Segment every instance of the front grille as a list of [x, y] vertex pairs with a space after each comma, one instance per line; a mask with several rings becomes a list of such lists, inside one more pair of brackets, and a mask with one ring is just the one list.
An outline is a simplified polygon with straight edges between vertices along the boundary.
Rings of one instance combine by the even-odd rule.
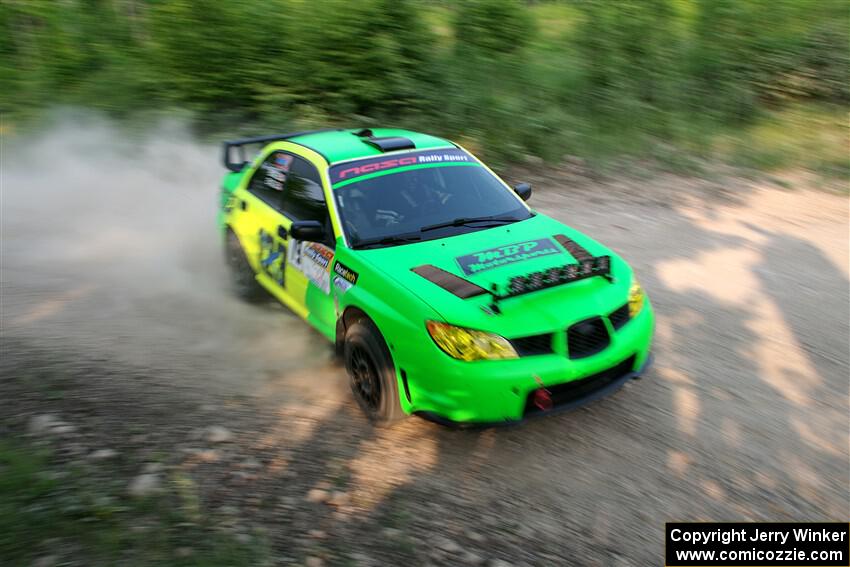
[[629, 304], [627, 303], [622, 306], [613, 312], [609, 315], [609, 319], [612, 325], [615, 330], [619, 330], [623, 326], [630, 320]]
[[527, 356], [549, 354], [554, 352], [552, 344], [552, 333], [536, 335], [519, 338], [509, 339], [519, 356]]
[[567, 336], [567, 346], [570, 359], [578, 359], [587, 357], [600, 352], [606, 348], [610, 343], [610, 338], [606, 327], [603, 321], [600, 317], [594, 317], [580, 322], [573, 325], [568, 329]]
[[[613, 367], [588, 377], [552, 386], [546, 388], [550, 394], [553, 404], [553, 409], [568, 403], [584, 398], [622, 378], [633, 370], [635, 359], [634, 355]], [[525, 407], [525, 416], [542, 412], [533, 402], [534, 390], [528, 395]]]

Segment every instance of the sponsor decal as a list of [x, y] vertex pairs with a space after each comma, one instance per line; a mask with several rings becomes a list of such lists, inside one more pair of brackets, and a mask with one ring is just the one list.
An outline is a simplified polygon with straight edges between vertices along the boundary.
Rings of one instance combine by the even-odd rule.
[[334, 286], [342, 293], [346, 293], [349, 289], [355, 285], [358, 279], [359, 274], [341, 262], [337, 261], [333, 267], [334, 274], [333, 281]]
[[283, 181], [274, 179], [271, 175], [267, 175], [264, 180], [264, 185], [276, 191], [283, 191]]
[[318, 243], [293, 240], [289, 247], [288, 262], [296, 269], [304, 274], [306, 278], [327, 295], [330, 291], [330, 267], [334, 254], [333, 250], [322, 244]]
[[341, 262], [334, 263], [334, 286], [343, 294], [353, 287], [360, 275], [356, 272]]
[[466, 275], [470, 275], [494, 268], [543, 256], [562, 253], [561, 249], [549, 238], [533, 240], [515, 243], [485, 250], [455, 258], [457, 263]]
[[590, 257], [575, 264], [567, 264], [545, 270], [511, 278], [508, 284], [507, 297], [531, 292], [596, 276], [610, 277], [610, 256], [606, 256]]
[[330, 263], [333, 257], [333, 252], [323, 245], [315, 243], [311, 243], [303, 249], [303, 253], [307, 258], [310, 261], [321, 267], [324, 271], [328, 271]]
[[344, 163], [331, 167], [329, 174], [332, 184], [350, 180], [371, 173], [390, 170], [402, 167], [423, 164], [458, 163], [465, 163], [476, 164], [475, 160], [468, 154], [460, 149], [447, 148], [440, 150], [432, 150], [408, 153], [400, 157], [387, 158], [386, 156], [371, 158]]
[[273, 160], [273, 165], [278, 169], [288, 172], [290, 168], [291, 164], [293, 160], [293, 156], [288, 154], [282, 153], [275, 153]]
[[349, 289], [353, 287], [352, 283], [337, 275], [333, 276], [333, 283], [336, 288], [342, 293], [346, 293]]
[[339, 261], [334, 264], [334, 272], [340, 277], [346, 281], [353, 285], [357, 282], [359, 275], [358, 273]]
[[279, 286], [284, 287], [285, 281], [285, 273], [283, 260], [286, 256], [286, 246], [269, 233], [260, 228], [259, 235], [260, 251], [259, 262], [261, 270], [271, 277]]
[[288, 171], [293, 160], [293, 156], [282, 153], [275, 153], [271, 158], [266, 160], [260, 167], [264, 175], [263, 184], [271, 189], [282, 192]]

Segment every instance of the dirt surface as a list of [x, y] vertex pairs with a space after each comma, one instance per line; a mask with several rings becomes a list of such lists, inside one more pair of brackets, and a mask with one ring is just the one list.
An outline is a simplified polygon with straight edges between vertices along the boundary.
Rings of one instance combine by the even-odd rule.
[[183, 473], [206, 513], [225, 529], [270, 540], [276, 565], [294, 563], [368, 565], [411, 564], [526, 565], [660, 565], [665, 520], [846, 520], [848, 516], [848, 198], [809, 189], [803, 177], [792, 188], [725, 175], [706, 180], [667, 175], [590, 178], [577, 165], [513, 174], [534, 183], [532, 206], [598, 238], [632, 262], [657, 310], [654, 369], [613, 396], [578, 411], [499, 430], [454, 431], [414, 418], [388, 429], [372, 428], [350, 398], [344, 370], [335, 363], [329, 344], [281, 306], [245, 306], [228, 294], [214, 222], [218, 168], [216, 149], [190, 144], [178, 130], [137, 143], [117, 143], [107, 126], [95, 126], [72, 146], [60, 134], [13, 149], [3, 163], [2, 289], [2, 356], [0, 360], [0, 435], [23, 438], [40, 435], [32, 420], [47, 413], [73, 426], [55, 441], [69, 461], [96, 450], [116, 451], [115, 475], [130, 483], [150, 461], [163, 463], [157, 474]]

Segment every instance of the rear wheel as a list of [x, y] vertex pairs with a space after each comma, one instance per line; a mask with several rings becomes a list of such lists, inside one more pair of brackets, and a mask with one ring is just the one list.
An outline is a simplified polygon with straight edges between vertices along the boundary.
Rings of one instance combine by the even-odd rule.
[[248, 261], [240, 242], [232, 230], [228, 230], [225, 243], [225, 259], [227, 264], [233, 290], [241, 299], [251, 302], [257, 302], [266, 298], [265, 291], [256, 280], [255, 274]]
[[402, 419], [406, 416], [400, 406], [397, 379], [391, 356], [384, 340], [377, 328], [367, 319], [361, 319], [349, 326], [345, 334], [344, 358], [352, 392], [359, 405], [373, 423], [388, 424]]

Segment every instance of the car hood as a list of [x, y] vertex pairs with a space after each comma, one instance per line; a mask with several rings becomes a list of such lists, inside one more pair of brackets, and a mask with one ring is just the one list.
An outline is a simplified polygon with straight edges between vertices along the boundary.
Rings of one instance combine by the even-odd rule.
[[[434, 240], [357, 252], [363, 259], [424, 301], [449, 323], [494, 332], [510, 337], [519, 337], [556, 330], [576, 321], [595, 315], [606, 315], [626, 302], [632, 270], [611, 250], [576, 230], [540, 213], [531, 218], [517, 223]], [[566, 236], [594, 256], [610, 255], [613, 281], [600, 277], [594, 277], [500, 300], [498, 314], [487, 308], [494, 301], [489, 294], [463, 299], [435, 284], [412, 270], [424, 265], [432, 265], [489, 290], [495, 284], [503, 294], [511, 278], [576, 262], [575, 258], [554, 238], [558, 235]]]

